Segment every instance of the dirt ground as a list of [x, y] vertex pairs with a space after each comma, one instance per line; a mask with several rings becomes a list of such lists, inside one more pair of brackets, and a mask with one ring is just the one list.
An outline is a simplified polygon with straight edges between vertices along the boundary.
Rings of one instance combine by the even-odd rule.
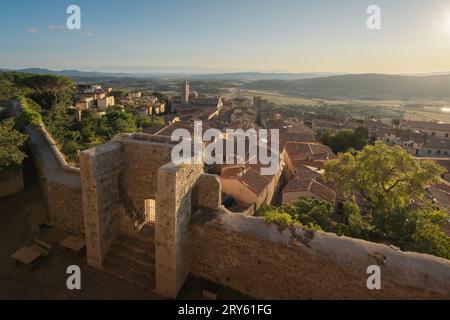
[[[35, 174], [31, 164], [27, 164], [24, 171], [26, 190], [19, 194], [0, 200], [0, 300], [107, 300], [146, 300], [163, 299], [150, 290], [145, 290], [87, 266], [86, 254], [78, 255], [66, 251], [58, 244], [70, 234], [55, 228], [40, 228], [39, 225], [49, 223], [46, 207], [41, 195]], [[31, 246], [36, 239], [40, 239], [52, 244], [53, 249], [51, 255], [43, 259], [32, 269], [23, 265], [17, 265], [11, 256], [14, 252], [24, 246]], [[217, 287], [204, 280], [189, 278], [181, 292], [178, 299], [204, 299], [203, 288]], [[67, 287], [66, 282], [69, 275], [65, 272], [70, 265], [78, 265], [81, 270], [81, 290], [70, 291]], [[243, 295], [231, 290], [217, 286], [219, 299], [249, 299]]]
[[[40, 229], [39, 224], [48, 223], [46, 208], [41, 196], [39, 188], [31, 173], [27, 169], [26, 189], [23, 193], [0, 200], [0, 299], [129, 299], [137, 299], [141, 300], [158, 299], [157, 295], [150, 291], [138, 288], [128, 283], [110, 276], [87, 266], [86, 256], [67, 253], [58, 245], [69, 234], [57, 229]], [[53, 251], [51, 256], [44, 258], [34, 269], [21, 265], [17, 265], [10, 256], [21, 247], [31, 245], [38, 238], [53, 244]], [[67, 289], [66, 282], [69, 276], [66, 271], [69, 265], [78, 265], [81, 270], [81, 283], [82, 289], [73, 291]]]

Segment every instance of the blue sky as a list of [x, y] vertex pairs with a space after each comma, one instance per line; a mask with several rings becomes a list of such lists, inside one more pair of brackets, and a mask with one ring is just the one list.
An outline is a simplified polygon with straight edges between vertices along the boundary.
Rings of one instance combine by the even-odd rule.
[[[42, 67], [57, 69], [79, 69], [86, 70], [147, 72], [156, 71], [275, 71], [298, 72], [368, 72], [405, 73], [450, 71], [450, 0], [188, 0], [33, 0], [1, 0], [0, 15], [0, 67], [9, 68]], [[67, 20], [66, 8], [71, 4], [79, 5], [82, 13], [82, 31], [69, 31], [63, 28]], [[380, 6], [382, 13], [382, 30], [372, 32], [366, 28], [366, 8], [372, 4]]]

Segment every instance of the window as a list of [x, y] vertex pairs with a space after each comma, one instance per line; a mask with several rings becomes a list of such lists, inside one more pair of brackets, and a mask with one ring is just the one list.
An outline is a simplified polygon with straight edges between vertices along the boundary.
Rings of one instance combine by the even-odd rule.
[[155, 223], [156, 221], [156, 201], [153, 199], [149, 199], [145, 200], [145, 222], [150, 223]]
[[440, 155], [441, 154], [441, 150], [437, 150], [437, 154]]
[[436, 136], [436, 132], [432, 132], [432, 136]]
[[428, 150], [428, 154], [431, 154], [432, 152], [432, 150]]
[[447, 132], [445, 135], [446, 138], [449, 138], [449, 134]]

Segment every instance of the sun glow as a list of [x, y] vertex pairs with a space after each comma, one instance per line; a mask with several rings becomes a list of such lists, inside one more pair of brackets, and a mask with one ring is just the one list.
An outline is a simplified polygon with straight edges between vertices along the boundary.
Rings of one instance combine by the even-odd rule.
[[447, 13], [446, 22], [446, 28], [448, 33], [450, 34], [450, 12]]
[[450, 35], [450, 3], [448, 2], [439, 1], [437, 4], [434, 15], [432, 19], [435, 31], [435, 35], [441, 38], [441, 40], [447, 39]]
[[450, 8], [446, 8], [442, 16], [442, 26], [443, 32], [444, 32], [448, 35], [450, 35]]

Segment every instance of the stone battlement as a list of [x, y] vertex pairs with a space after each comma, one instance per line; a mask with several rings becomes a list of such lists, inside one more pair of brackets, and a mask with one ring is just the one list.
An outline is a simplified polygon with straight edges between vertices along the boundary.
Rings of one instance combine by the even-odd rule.
[[[404, 252], [388, 246], [322, 232], [313, 232], [294, 227], [281, 230], [278, 226], [266, 224], [262, 218], [229, 213], [225, 210], [218, 210], [212, 213], [200, 212], [194, 217], [190, 233], [190, 269], [193, 274], [225, 285], [257, 298], [266, 299], [395, 299], [450, 299], [450, 261], [445, 259], [423, 254]], [[366, 269], [372, 265], [380, 266], [382, 274], [382, 290], [368, 290], [366, 283], [368, 276]], [[383, 257], [383, 262], [376, 258]]]
[[[157, 293], [166, 297], [175, 298], [189, 274], [211, 280], [256, 298], [271, 299], [384, 299], [450, 298], [450, 261], [428, 255], [403, 252], [388, 246], [320, 232], [307, 231], [294, 227], [281, 230], [278, 226], [266, 224], [263, 219], [229, 212], [221, 206], [221, 185], [218, 176], [204, 174], [203, 165], [176, 165], [171, 162], [171, 153], [175, 144], [167, 137], [160, 137], [143, 134], [120, 134], [110, 142], [82, 152], [80, 156], [80, 173], [62, 169], [45, 137], [33, 128], [29, 131], [35, 150], [43, 189], [52, 215], [58, 226], [74, 233], [84, 233], [87, 241], [87, 256], [89, 265], [101, 270], [107, 269], [110, 253], [119, 252], [127, 256], [118, 240], [132, 238], [143, 239], [140, 235], [142, 224], [151, 224], [155, 231], [151, 240], [154, 253], [153, 267], [146, 266], [152, 273], [152, 283]], [[382, 272], [382, 290], [367, 290], [367, 267], [371, 265], [379, 265]]]

